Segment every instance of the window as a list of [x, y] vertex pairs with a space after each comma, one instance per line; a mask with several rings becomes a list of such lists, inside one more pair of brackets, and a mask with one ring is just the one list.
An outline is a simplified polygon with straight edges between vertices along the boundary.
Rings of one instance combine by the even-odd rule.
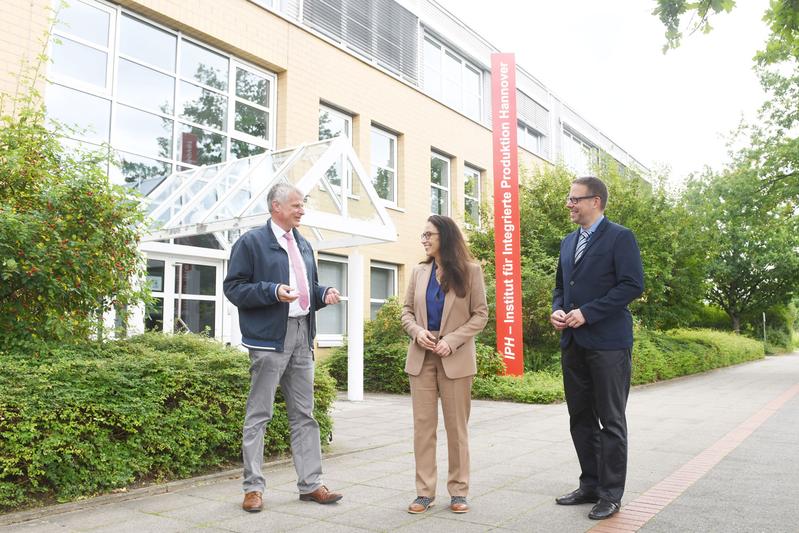
[[69, 135], [85, 142], [110, 144], [120, 165], [109, 172], [113, 180], [137, 188], [145, 195], [173, 171], [262, 153], [273, 146], [275, 75], [262, 71], [119, 8], [88, 0], [74, 0], [61, 10], [53, 34], [60, 42], [51, 45], [52, 66], [47, 74], [51, 83], [46, 90], [47, 115], [68, 125], [76, 124], [80, 130]]
[[[338, 136], [344, 136], [351, 141], [352, 123], [352, 117], [334, 109], [324, 106], [320, 106], [319, 113], [319, 140], [331, 139]], [[343, 157], [327, 171], [326, 176], [329, 183], [335, 187], [340, 187], [342, 182], [342, 177], [345, 177], [345, 182], [348, 187], [348, 191], [351, 190], [351, 186], [349, 170], [345, 167]]]
[[466, 165], [464, 175], [464, 218], [466, 223], [476, 228], [480, 228], [480, 217], [481, 187], [481, 171]]
[[431, 212], [434, 214], [445, 215], [449, 215], [449, 199], [450, 177], [450, 169], [451, 163], [449, 159], [436, 153], [431, 153]]
[[372, 127], [371, 133], [371, 176], [373, 184], [379, 197], [394, 205], [397, 203], [397, 136], [376, 127]]
[[594, 166], [599, 162], [599, 152], [597, 148], [569, 129], [564, 128], [563, 133], [563, 152], [562, 154], [564, 162], [569, 168], [579, 176], [587, 175], [592, 173]]
[[482, 96], [483, 90], [482, 71], [476, 66], [471, 64], [454, 51], [449, 49], [429, 35], [425, 35], [423, 56], [424, 66], [424, 89], [428, 94], [473, 119], [479, 121], [482, 116]]
[[534, 129], [523, 122], [518, 121], [517, 140], [518, 145], [526, 149], [531, 152], [541, 155], [543, 150], [543, 144], [544, 136]]
[[317, 339], [320, 346], [340, 346], [343, 342], [343, 337], [347, 331], [347, 307], [348, 303], [347, 278], [347, 258], [336, 256], [319, 254], [318, 263], [318, 276], [320, 285], [337, 288], [341, 294], [341, 304], [325, 307], [316, 314], [317, 323]]
[[370, 275], [370, 319], [375, 319], [377, 313], [389, 297], [397, 295], [397, 266], [373, 262], [371, 266]]

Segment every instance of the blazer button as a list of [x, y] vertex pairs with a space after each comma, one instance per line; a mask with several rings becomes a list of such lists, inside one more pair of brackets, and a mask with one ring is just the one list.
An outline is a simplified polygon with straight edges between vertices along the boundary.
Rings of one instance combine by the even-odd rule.
[[570, 303], [569, 305], [571, 309], [574, 309], [575, 308], [575, 304], [574, 303]]
[[570, 286], [574, 286], [574, 282], [573, 280], [569, 282]]

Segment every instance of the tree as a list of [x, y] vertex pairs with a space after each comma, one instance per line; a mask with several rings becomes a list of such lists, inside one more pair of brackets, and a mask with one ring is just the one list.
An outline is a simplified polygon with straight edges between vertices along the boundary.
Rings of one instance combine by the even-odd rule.
[[689, 182], [685, 197], [686, 207], [702, 221], [702, 232], [710, 236], [707, 260], [710, 287], [706, 297], [727, 312], [735, 332], [740, 332], [743, 317], [748, 314], [765, 312], [776, 306], [789, 304], [799, 288], [799, 221], [795, 215], [797, 204], [769, 194], [762, 186], [762, 180], [750, 168], [740, 167], [717, 174], [708, 173]]
[[137, 247], [143, 214], [137, 199], [129, 196], [127, 189], [110, 184], [106, 172], [109, 153], [72, 152], [61, 144], [64, 128], [46, 123], [44, 109], [37, 92], [30, 86], [18, 93], [27, 95], [8, 106], [9, 96], [0, 93], [0, 109], [11, 111], [0, 118], [0, 297], [0, 350], [35, 344], [41, 341], [67, 341], [86, 338], [90, 333], [98, 333], [102, 313], [114, 306], [122, 307], [138, 303], [145, 293], [135, 285], [135, 279], [143, 274], [143, 261]]
[[691, 2], [687, 0], [658, 0], [658, 6], [652, 13], [657, 15], [666, 28], [666, 36], [667, 42], [663, 48], [664, 53], [670, 49], [679, 47], [683, 35], [680, 29], [682, 17], [688, 13], [692, 14], [692, 18], [689, 22], [689, 33], [700, 31], [706, 33], [712, 30], [709, 20], [712, 14], [731, 11], [735, 5], [735, 0], [702, 0]]
[[[643, 297], [631, 306], [633, 313], [645, 326], [665, 328], [687, 325], [698, 311], [705, 292], [705, 252], [704, 237], [697, 232], [698, 223], [687, 210], [667, 194], [662, 181], [650, 183], [628, 171], [623, 176], [614, 160], [606, 157], [597, 166], [595, 174], [608, 185], [610, 197], [606, 213], [609, 219], [629, 227], [636, 235], [641, 249], [645, 276], [645, 291]], [[556, 346], [558, 336], [549, 323], [551, 298], [561, 241], [565, 235], [575, 229], [568, 216], [565, 204], [571, 181], [576, 177], [563, 167], [548, 167], [532, 170], [522, 169], [520, 192], [520, 220], [524, 345], [535, 348]], [[494, 293], [494, 236], [493, 221], [486, 218], [481, 230], [469, 233], [470, 248], [475, 257], [484, 261], [488, 294]], [[485, 329], [481, 340], [489, 344], [494, 342], [492, 327]], [[489, 304], [490, 319], [495, 317], [494, 304]], [[491, 217], [487, 208], [483, 217]]]

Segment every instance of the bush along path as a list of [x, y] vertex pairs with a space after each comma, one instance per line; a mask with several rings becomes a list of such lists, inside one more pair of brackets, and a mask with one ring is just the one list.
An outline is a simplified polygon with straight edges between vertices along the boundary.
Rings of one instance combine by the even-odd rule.
[[[638, 327], [635, 333], [632, 381], [634, 385], [654, 382], [763, 358], [764, 352], [762, 343], [739, 335], [706, 329], [681, 329], [659, 332]], [[390, 299], [378, 312], [376, 319], [365, 323], [364, 350], [364, 387], [366, 391], [403, 394], [409, 392], [409, 381], [404, 371], [405, 359], [409, 339], [400, 326], [401, 304], [395, 299]], [[557, 370], [527, 371], [522, 377], [500, 376], [503, 366], [502, 359], [492, 346], [477, 343], [477, 362], [478, 372], [473, 382], [473, 398], [511, 401], [523, 403], [552, 403], [564, 400], [562, 378]], [[347, 349], [345, 345], [336, 350], [321, 363], [341, 388], [347, 388]]]

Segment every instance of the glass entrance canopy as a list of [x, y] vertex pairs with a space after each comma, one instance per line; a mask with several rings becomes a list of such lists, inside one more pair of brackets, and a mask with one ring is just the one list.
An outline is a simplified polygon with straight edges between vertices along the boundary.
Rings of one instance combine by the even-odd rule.
[[213, 233], [226, 248], [244, 231], [264, 224], [270, 218], [266, 194], [277, 181], [290, 182], [306, 195], [305, 214], [303, 218], [304, 235], [320, 250], [396, 241], [396, 229], [369, 177], [347, 139], [339, 137], [291, 148], [172, 174], [148, 194], [145, 199], [151, 223], [142, 240], [151, 241]]

